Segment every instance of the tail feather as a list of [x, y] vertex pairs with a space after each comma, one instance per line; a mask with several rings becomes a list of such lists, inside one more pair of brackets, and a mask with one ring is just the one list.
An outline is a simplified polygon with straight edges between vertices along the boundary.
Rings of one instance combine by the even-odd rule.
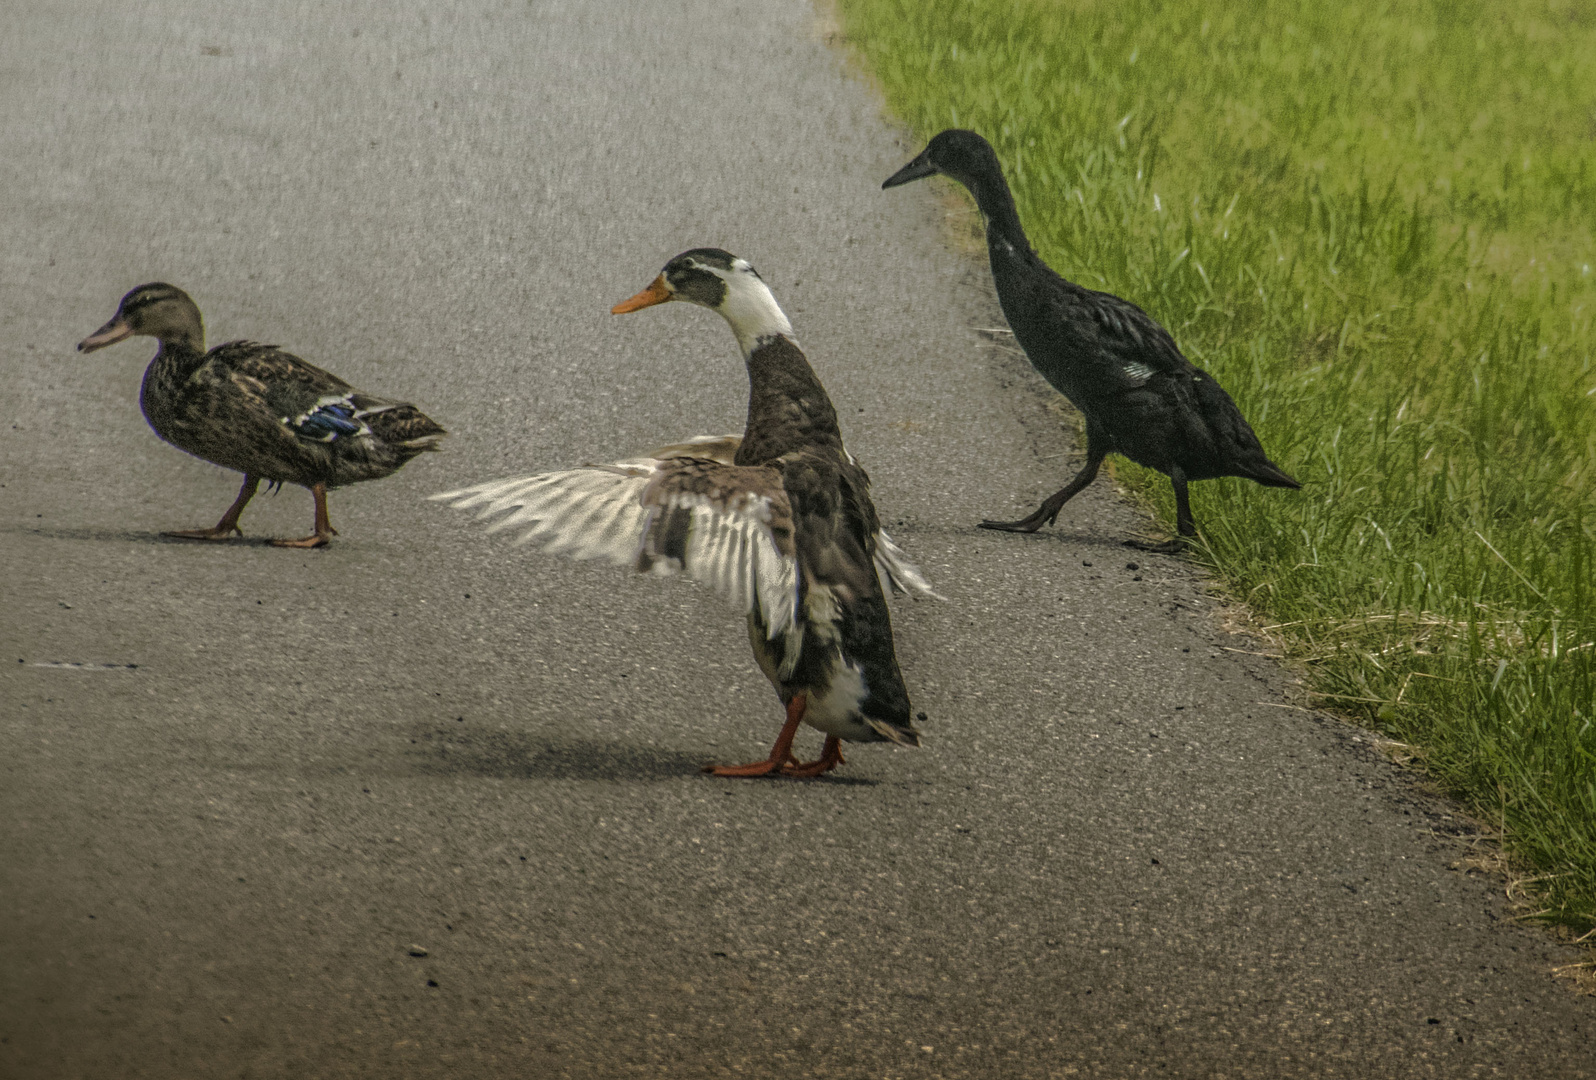
[[376, 437], [391, 446], [408, 448], [418, 452], [437, 448], [436, 443], [448, 433], [443, 427], [413, 406], [405, 403], [390, 404], [385, 403], [380, 407], [363, 411], [356, 415], [363, 419]]
[[[921, 732], [910, 723], [900, 725], [869, 716], [863, 718], [867, 724], [885, 740], [909, 747], [919, 747]], [[925, 714], [919, 713], [918, 719], [924, 720]]]
[[440, 450], [439, 442], [448, 436], [448, 432], [440, 432], [407, 440], [399, 444], [405, 448], [414, 449], [419, 452]]
[[1266, 458], [1258, 462], [1249, 463], [1248, 471], [1243, 475], [1265, 486], [1292, 489], [1301, 489], [1301, 484], [1277, 465]]

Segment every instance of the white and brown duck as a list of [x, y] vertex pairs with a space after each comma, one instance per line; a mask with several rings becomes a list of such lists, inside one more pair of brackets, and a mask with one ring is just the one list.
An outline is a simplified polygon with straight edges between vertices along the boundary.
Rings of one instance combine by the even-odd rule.
[[[742, 349], [750, 382], [748, 417], [743, 435], [701, 437], [620, 462], [487, 483], [434, 497], [494, 520], [493, 529], [519, 529], [547, 550], [583, 559], [604, 559], [645, 573], [685, 575], [705, 583], [746, 612], [754, 657], [785, 705], [786, 721], [768, 758], [747, 765], [707, 767], [720, 776], [817, 776], [842, 763], [841, 741], [919, 744], [908, 695], [895, 656], [886, 590], [932, 595], [929, 585], [880, 528], [865, 472], [844, 448], [835, 410], [767, 285], [747, 262], [719, 249], [703, 248], [677, 255], [647, 289], [612, 309], [620, 314], [679, 299], [712, 309], [727, 319]], [[792, 749], [799, 724], [808, 724], [826, 735], [820, 758], [801, 764]]]
[[218, 542], [242, 534], [238, 519], [263, 479], [269, 484], [296, 483], [312, 491], [315, 509], [313, 535], [300, 539], [270, 541], [279, 547], [323, 547], [335, 533], [328, 516], [326, 494], [330, 488], [388, 476], [418, 454], [435, 449], [446, 430], [410, 404], [367, 395], [328, 372], [271, 345], [236, 340], [206, 351], [201, 313], [187, 293], [164, 282], [138, 286], [123, 297], [113, 318], [77, 346], [85, 354], [134, 336], [154, 336], [160, 345], [143, 378], [140, 404], [149, 423], [162, 439], [195, 456], [245, 475], [238, 497], [214, 528], [166, 532], [165, 536]]

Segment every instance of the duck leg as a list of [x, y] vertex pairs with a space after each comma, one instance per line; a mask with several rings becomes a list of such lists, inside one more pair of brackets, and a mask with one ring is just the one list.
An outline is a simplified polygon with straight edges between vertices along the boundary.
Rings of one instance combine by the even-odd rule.
[[326, 502], [326, 484], [317, 482], [311, 489], [315, 503], [314, 533], [308, 537], [290, 540], [274, 539], [269, 542], [274, 546], [300, 548], [314, 548], [327, 545], [336, 531], [331, 527]]
[[1188, 482], [1183, 472], [1177, 466], [1172, 472], [1171, 479], [1177, 503], [1177, 529], [1179, 536], [1187, 538], [1195, 537], [1197, 533], [1189, 501]]
[[1044, 524], [1052, 524], [1064, 504], [1094, 481], [1107, 452], [1094, 446], [1089, 438], [1087, 461], [1078, 474], [1063, 488], [1050, 497], [1033, 513], [1024, 519], [1008, 522], [982, 520], [980, 527], [993, 530], [1030, 533], [1036, 531]]
[[766, 760], [738, 766], [705, 766], [703, 771], [717, 776], [734, 777], [757, 777], [783, 772], [789, 767], [799, 765], [790, 749], [807, 704], [807, 696], [801, 693], [796, 695], [788, 702], [786, 721], [770, 754]]
[[1174, 554], [1184, 550], [1188, 539], [1196, 536], [1196, 530], [1189, 502], [1188, 481], [1183, 471], [1177, 466], [1173, 466], [1169, 473], [1177, 503], [1177, 530], [1179, 539], [1156, 543], [1127, 540], [1125, 545], [1155, 553]]
[[814, 762], [790, 764], [782, 770], [783, 774], [790, 777], [805, 778], [816, 777], [846, 762], [840, 751], [840, 739], [834, 735], [828, 735], [825, 741], [821, 757]]
[[229, 539], [232, 534], [244, 535], [238, 524], [241, 513], [256, 492], [259, 484], [259, 477], [247, 473], [237, 497], [215, 528], [164, 532], [160, 535], [177, 538], [215, 541]]

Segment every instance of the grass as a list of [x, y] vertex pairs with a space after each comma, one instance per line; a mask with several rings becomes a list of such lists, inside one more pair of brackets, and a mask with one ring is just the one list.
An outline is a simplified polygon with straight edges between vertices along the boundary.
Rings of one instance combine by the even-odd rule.
[[[1596, 917], [1596, 327], [1596, 8], [1559, 1], [1389, 0], [1342, 6], [1287, 0], [1130, 4], [1069, 0], [840, 0], [848, 40], [882, 85], [890, 106], [922, 138], [954, 125], [986, 134], [1005, 163], [1024, 222], [1043, 258], [1070, 279], [1131, 298], [1169, 327], [1189, 357], [1229, 388], [1274, 458], [1306, 483], [1299, 494], [1223, 479], [1194, 488], [1206, 559], [1309, 667], [1319, 700], [1417, 748], [1426, 767], [1500, 833], [1537, 878], [1544, 917], [1589, 932]], [[1172, 518], [1168, 482], [1122, 461], [1119, 472]]]

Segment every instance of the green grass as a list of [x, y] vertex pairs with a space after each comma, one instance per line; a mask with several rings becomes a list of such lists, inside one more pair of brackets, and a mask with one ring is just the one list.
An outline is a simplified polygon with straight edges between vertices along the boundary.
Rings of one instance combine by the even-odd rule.
[[[1129, 4], [1065, 0], [840, 0], [848, 39], [882, 85], [891, 108], [922, 138], [954, 125], [983, 132], [1002, 156], [1033, 243], [1065, 277], [1131, 298], [1168, 326], [1192, 360], [1215, 373], [1238, 401], [1272, 455], [1306, 484], [1299, 494], [1224, 479], [1194, 488], [1207, 559], [1308, 664], [1319, 699], [1404, 742], [1540, 875], [1546, 917], [1587, 929], [1596, 923], [1596, 502], [1596, 8], [1563, 2], [1402, 0], [1342, 6], [1284, 0]], [[1118, 471], [1172, 517], [1168, 482], [1124, 462]]]

